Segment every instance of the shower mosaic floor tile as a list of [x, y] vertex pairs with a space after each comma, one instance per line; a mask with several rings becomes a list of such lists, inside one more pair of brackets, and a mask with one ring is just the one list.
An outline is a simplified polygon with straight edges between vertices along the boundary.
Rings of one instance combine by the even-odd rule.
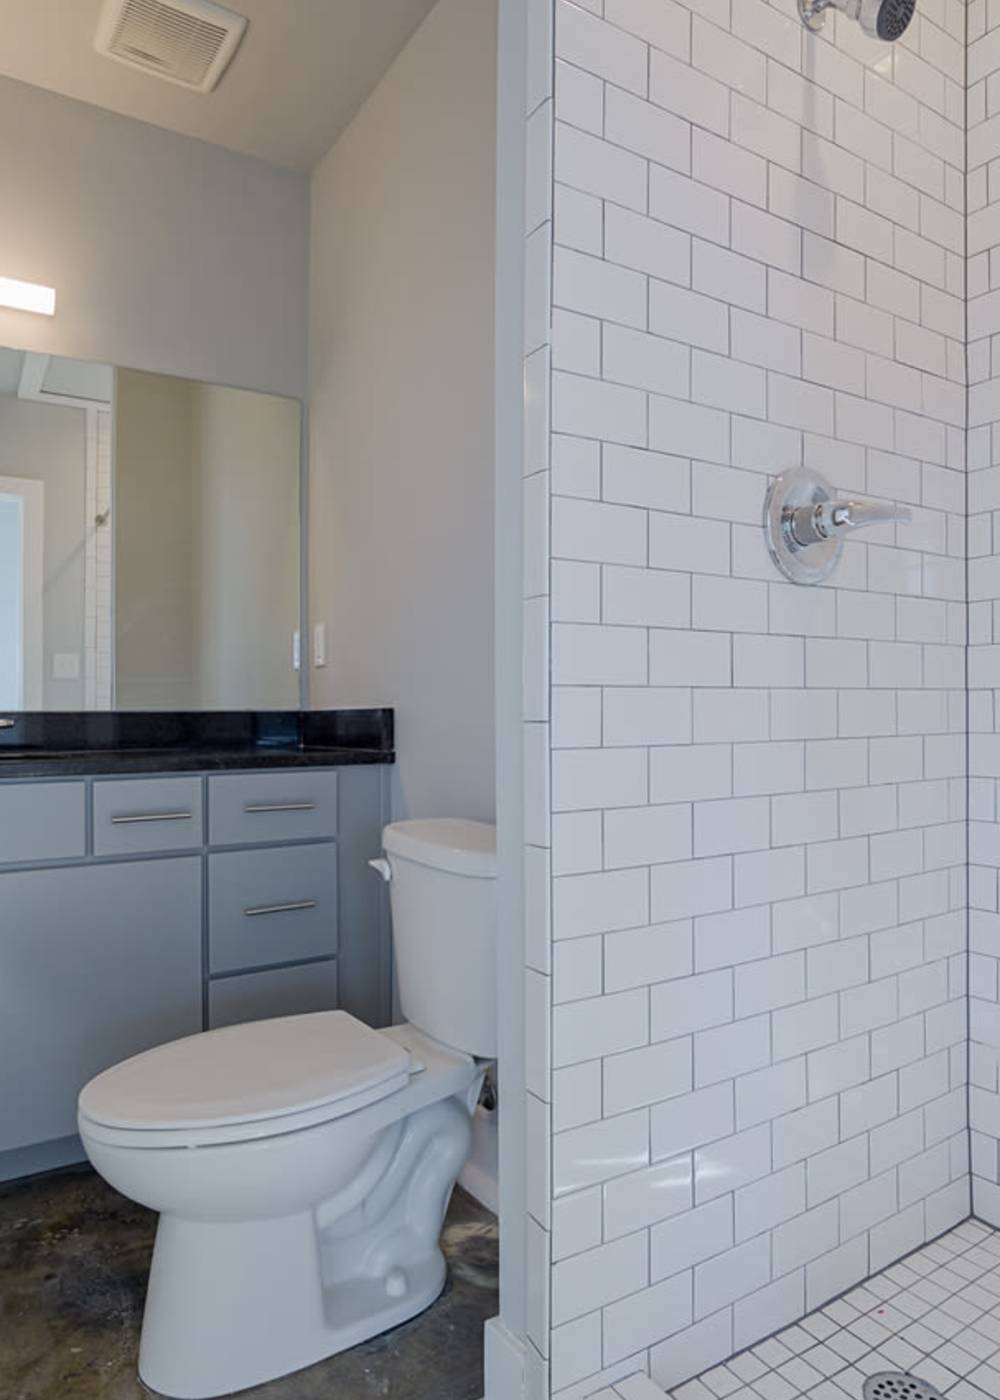
[[930, 1383], [951, 1400], [1000, 1400], [1000, 1232], [971, 1219], [786, 1330], [674, 1389], [673, 1400], [812, 1400], [862, 1400], [863, 1380], [879, 1371], [906, 1371]]

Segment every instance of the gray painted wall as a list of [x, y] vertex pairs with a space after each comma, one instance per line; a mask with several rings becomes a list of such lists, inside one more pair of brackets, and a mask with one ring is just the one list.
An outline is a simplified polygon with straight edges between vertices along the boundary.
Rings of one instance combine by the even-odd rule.
[[197, 709], [197, 684], [194, 637], [196, 544], [192, 522], [193, 498], [191, 386], [176, 378], [123, 371], [116, 376], [114, 532], [115, 536], [114, 621], [117, 709]]
[[292, 664], [292, 637], [298, 621], [299, 567], [299, 485], [301, 404], [295, 399], [185, 381], [177, 377], [120, 371], [117, 376], [115, 571], [118, 709], [183, 709], [296, 708], [299, 679]]
[[455, 815], [494, 819], [493, 585], [494, 452], [493, 427], [496, 20], [494, 0], [441, 0], [313, 177], [311, 304], [311, 614], [329, 628], [328, 666], [313, 673], [314, 706], [387, 703], [397, 706], [399, 765], [394, 771], [396, 815]]
[[204, 384], [192, 389], [194, 521], [196, 526], [195, 639], [199, 709], [232, 709], [250, 704], [264, 708], [297, 708], [299, 677], [293, 667], [292, 638], [298, 624], [300, 547], [299, 473], [302, 413], [298, 401]]
[[308, 180], [302, 175], [0, 77], [0, 130], [9, 135], [0, 145], [0, 188], [16, 198], [17, 219], [5, 219], [0, 227], [0, 274], [56, 286], [58, 311], [53, 319], [0, 310], [0, 343], [305, 397], [307, 352]]

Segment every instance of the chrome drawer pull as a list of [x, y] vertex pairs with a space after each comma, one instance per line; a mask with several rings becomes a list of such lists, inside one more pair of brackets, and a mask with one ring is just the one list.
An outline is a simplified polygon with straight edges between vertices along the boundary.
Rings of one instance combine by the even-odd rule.
[[317, 803], [312, 802], [304, 802], [300, 803], [249, 804], [244, 807], [245, 812], [249, 814], [315, 811]]
[[117, 825], [189, 820], [193, 818], [193, 813], [189, 811], [180, 811], [134, 815], [114, 815], [110, 818], [111, 824]]
[[302, 911], [316, 908], [318, 902], [314, 900], [305, 900], [278, 904], [247, 908], [243, 910], [245, 917], [254, 917], [291, 912]]

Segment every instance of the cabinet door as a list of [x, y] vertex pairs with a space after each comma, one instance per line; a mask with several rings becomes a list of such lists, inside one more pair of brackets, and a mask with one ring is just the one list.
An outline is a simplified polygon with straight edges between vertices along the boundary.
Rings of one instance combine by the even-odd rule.
[[142, 1050], [201, 1029], [202, 898], [200, 858], [184, 858], [0, 875], [0, 1151], [58, 1139], [76, 1132], [76, 1100], [80, 1089], [94, 1074]]

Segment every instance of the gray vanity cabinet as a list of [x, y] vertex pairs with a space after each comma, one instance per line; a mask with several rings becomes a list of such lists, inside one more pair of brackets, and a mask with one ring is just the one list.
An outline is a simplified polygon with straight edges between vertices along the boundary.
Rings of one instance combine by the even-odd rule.
[[0, 1153], [69, 1137], [76, 1133], [76, 1098], [81, 1084], [107, 1066], [159, 1043], [202, 1029], [201, 943], [202, 872], [198, 857], [159, 861], [10, 873], [0, 876]]
[[387, 1025], [391, 1010], [390, 937], [385, 887], [366, 863], [379, 854], [387, 804], [386, 770], [380, 765], [347, 765], [340, 768], [286, 768], [218, 773], [90, 777], [68, 780], [0, 780], [0, 1181], [81, 1159], [75, 1110], [78, 1091], [90, 1077], [124, 1058], [176, 1037], [252, 1019], [341, 1007], [373, 1026]]

